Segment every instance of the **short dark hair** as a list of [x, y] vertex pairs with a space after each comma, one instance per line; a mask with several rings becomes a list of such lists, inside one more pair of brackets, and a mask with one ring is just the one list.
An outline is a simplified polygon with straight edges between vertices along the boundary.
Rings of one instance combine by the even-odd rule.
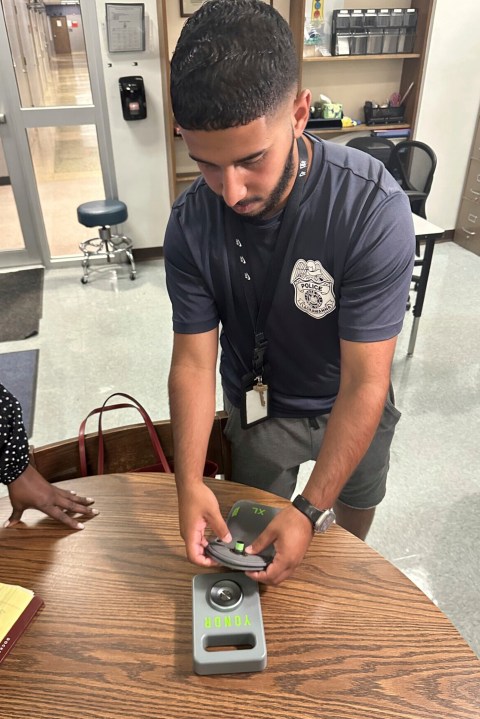
[[171, 61], [171, 94], [174, 116], [181, 128], [192, 130], [216, 130], [245, 125], [260, 117], [271, 114], [287, 99], [287, 95], [298, 88], [298, 59], [291, 30], [281, 15], [268, 4], [260, 0], [209, 0], [200, 7], [184, 26]]

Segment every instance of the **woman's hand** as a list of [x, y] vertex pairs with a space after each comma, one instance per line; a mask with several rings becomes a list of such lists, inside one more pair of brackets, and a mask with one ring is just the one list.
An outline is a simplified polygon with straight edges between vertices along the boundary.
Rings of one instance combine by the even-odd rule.
[[73, 529], [84, 529], [84, 525], [74, 518], [71, 514], [79, 514], [91, 517], [98, 515], [98, 510], [89, 507], [95, 502], [92, 498], [79, 497], [74, 491], [63, 490], [48, 482], [32, 465], [28, 465], [25, 471], [13, 482], [7, 486], [13, 511], [9, 518], [5, 523], [3, 527], [12, 527], [20, 522], [24, 510], [31, 508], [37, 509]]

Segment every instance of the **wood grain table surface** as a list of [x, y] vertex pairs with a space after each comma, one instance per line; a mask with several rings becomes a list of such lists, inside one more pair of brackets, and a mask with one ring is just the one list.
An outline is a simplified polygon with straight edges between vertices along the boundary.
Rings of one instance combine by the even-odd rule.
[[[178, 529], [176, 496], [173, 477], [159, 474], [124, 474], [73, 480], [61, 484], [94, 498], [101, 515], [87, 522], [84, 531], [74, 532], [30, 509], [24, 516], [25, 526], [0, 530], [0, 581], [28, 586], [45, 599], [45, 605], [0, 667], [0, 715], [2, 719], [247, 719], [419, 719], [478, 719], [480, 715], [480, 662], [442, 612], [401, 573], [369, 547], [337, 526], [315, 539], [296, 575], [278, 587], [262, 588], [261, 599], [269, 663], [263, 673], [199, 676], [192, 671], [192, 577], [203, 570], [188, 563]], [[283, 507], [286, 501], [267, 493], [220, 480], [207, 480], [218, 496], [224, 515], [237, 499], [248, 499]], [[0, 517], [9, 517], [9, 502], [0, 499]]]

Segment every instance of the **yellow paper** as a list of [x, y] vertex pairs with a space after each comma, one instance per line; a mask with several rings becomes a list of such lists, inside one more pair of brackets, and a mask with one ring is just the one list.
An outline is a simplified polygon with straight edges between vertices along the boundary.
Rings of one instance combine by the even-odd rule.
[[34, 596], [34, 592], [19, 586], [0, 583], [0, 640], [7, 635], [11, 628], [20, 617], [31, 601]]

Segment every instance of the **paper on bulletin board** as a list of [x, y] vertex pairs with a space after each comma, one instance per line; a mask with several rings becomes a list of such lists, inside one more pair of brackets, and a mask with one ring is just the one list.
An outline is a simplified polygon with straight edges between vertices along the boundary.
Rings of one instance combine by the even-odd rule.
[[137, 52], [145, 50], [145, 8], [144, 3], [106, 3], [106, 19], [108, 48], [109, 52]]

